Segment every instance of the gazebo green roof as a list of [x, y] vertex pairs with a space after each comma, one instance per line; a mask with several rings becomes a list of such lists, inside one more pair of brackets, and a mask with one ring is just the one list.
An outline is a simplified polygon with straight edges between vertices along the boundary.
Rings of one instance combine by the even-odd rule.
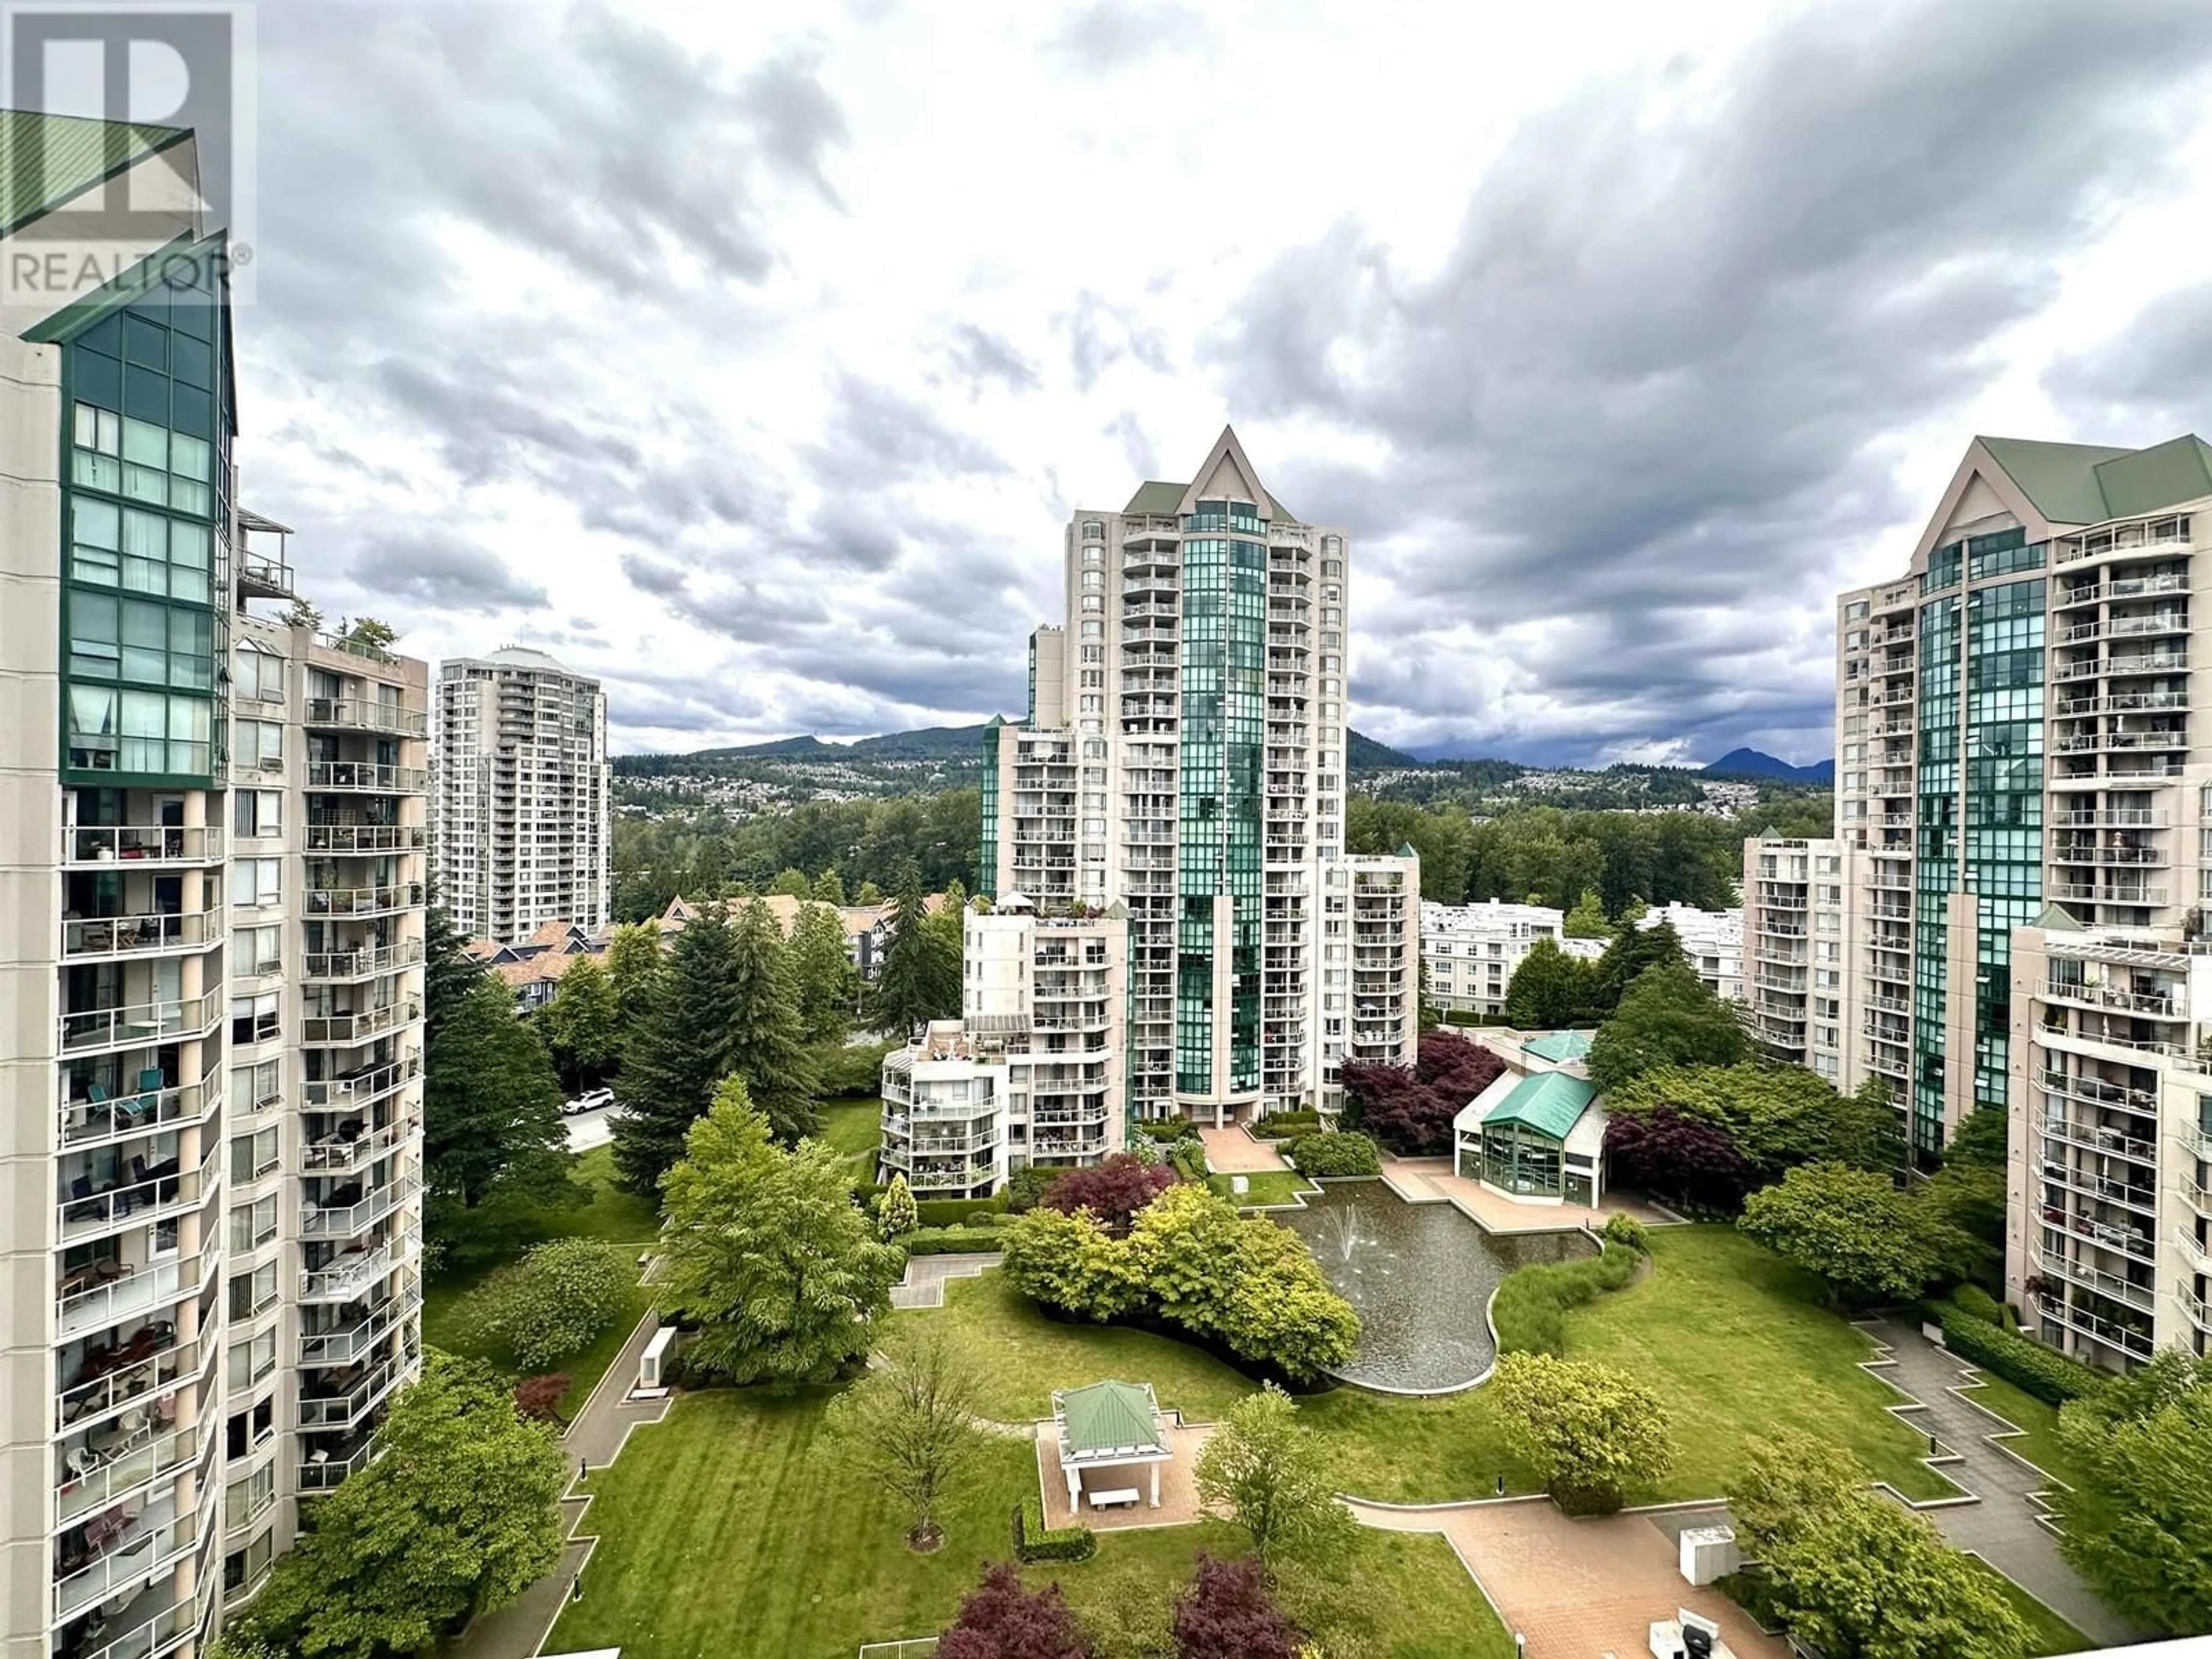
[[1164, 1453], [1169, 1450], [1158, 1427], [1156, 1401], [1150, 1386], [1111, 1380], [1060, 1393], [1054, 1401], [1061, 1421], [1063, 1455], [1078, 1458], [1118, 1452], [1152, 1451]]
[[1542, 1033], [1529, 1039], [1524, 1045], [1527, 1053], [1556, 1062], [1564, 1062], [1583, 1058], [1589, 1049], [1593, 1036], [1591, 1031], [1570, 1030]]
[[1522, 1079], [1483, 1117], [1484, 1125], [1513, 1124], [1529, 1128], [1553, 1139], [1564, 1142], [1597, 1092], [1589, 1082], [1558, 1072], [1534, 1074]]

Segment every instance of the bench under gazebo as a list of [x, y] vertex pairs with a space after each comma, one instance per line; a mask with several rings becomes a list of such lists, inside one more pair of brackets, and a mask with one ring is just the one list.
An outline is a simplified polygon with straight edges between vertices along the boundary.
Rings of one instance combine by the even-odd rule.
[[1109, 1381], [1052, 1394], [1060, 1468], [1066, 1481], [1070, 1513], [1080, 1514], [1086, 1474], [1092, 1480], [1088, 1490], [1094, 1510], [1114, 1505], [1135, 1506], [1141, 1494], [1136, 1486], [1103, 1479], [1104, 1471], [1149, 1465], [1149, 1507], [1160, 1507], [1160, 1469], [1174, 1456], [1168, 1428], [1151, 1384]]

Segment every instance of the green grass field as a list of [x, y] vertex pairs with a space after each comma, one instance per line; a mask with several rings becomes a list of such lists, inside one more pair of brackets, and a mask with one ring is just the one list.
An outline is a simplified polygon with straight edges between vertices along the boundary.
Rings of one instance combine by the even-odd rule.
[[[940, 1632], [987, 1560], [1008, 1559], [1012, 1507], [1036, 1486], [1033, 1449], [1026, 1441], [998, 1440], [943, 1513], [946, 1547], [927, 1558], [906, 1551], [901, 1511], [844, 1469], [820, 1432], [824, 1395], [812, 1391], [779, 1400], [762, 1391], [715, 1391], [684, 1396], [665, 1424], [634, 1434], [618, 1464], [592, 1475], [585, 1529], [600, 1535], [582, 1598], [564, 1613], [548, 1645], [557, 1652], [619, 1645], [627, 1659], [848, 1659], [860, 1643]], [[1346, 1565], [1376, 1619], [1376, 1652], [1390, 1659], [1504, 1659], [1511, 1642], [1441, 1538], [1360, 1532]], [[1238, 1536], [1224, 1525], [1210, 1524], [1106, 1536], [1094, 1561], [1030, 1568], [1033, 1583], [1058, 1583], [1079, 1613], [1141, 1596], [1165, 1600], [1188, 1576], [1198, 1549], [1237, 1553]]]
[[1984, 1370], [1982, 1388], [1966, 1390], [1965, 1398], [1998, 1414], [2024, 1431], [2021, 1436], [2008, 1438], [2000, 1443], [2061, 1482], [2077, 1485], [2072, 1473], [2072, 1461], [2057, 1438], [2058, 1409], [2027, 1394], [2002, 1379]]
[[879, 1142], [882, 1102], [873, 1095], [825, 1100], [817, 1107], [823, 1124], [819, 1138], [855, 1161], [866, 1178], [873, 1179], [875, 1156]]
[[1291, 1203], [1297, 1194], [1316, 1191], [1315, 1184], [1292, 1170], [1266, 1170], [1248, 1175], [1249, 1191], [1240, 1198], [1231, 1192], [1231, 1177], [1223, 1173], [1208, 1176], [1208, 1188], [1224, 1198], [1235, 1197], [1242, 1206], [1285, 1205]]

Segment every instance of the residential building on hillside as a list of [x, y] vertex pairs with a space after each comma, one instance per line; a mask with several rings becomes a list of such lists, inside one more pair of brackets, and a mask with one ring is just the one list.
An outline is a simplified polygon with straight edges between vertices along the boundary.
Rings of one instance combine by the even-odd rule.
[[969, 911], [963, 924], [963, 1012], [961, 1019], [933, 1022], [884, 1064], [881, 1167], [884, 1177], [903, 1173], [917, 1197], [987, 1197], [1019, 1168], [1088, 1165], [1125, 1145], [1124, 1011], [1126, 1006], [1127, 914], [1123, 907], [1042, 915], [1023, 895], [1009, 892], [992, 912]]
[[[2212, 450], [2193, 434], [2142, 449], [1978, 437], [1971, 444], [1899, 579], [1838, 596], [1837, 825], [1843, 905], [1842, 1087], [1879, 1075], [1894, 1089], [1915, 1155], [1931, 1160], [1978, 1106], [2009, 1113], [2012, 1174], [2007, 1283], [2042, 1335], [2095, 1364], [2126, 1365], [2163, 1340], [2205, 1348], [2207, 1163], [2196, 1062], [2209, 1037], [2186, 969], [2202, 932], [2210, 851], [2199, 836], [2212, 756], [2191, 717], [2212, 603], [2195, 595], [2211, 578]], [[1753, 979], [1783, 966], [1754, 933]]]
[[1354, 1042], [1357, 1002], [1381, 1008], [1389, 999], [1356, 993], [1352, 963], [1333, 957], [1352, 916], [1323, 915], [1329, 867], [1360, 868], [1344, 851], [1347, 620], [1352, 553], [1341, 530], [1302, 524], [1266, 490], [1233, 431], [1225, 428], [1190, 482], [1142, 483], [1121, 511], [1080, 510], [1065, 532], [1066, 624], [1040, 628], [1030, 637], [1030, 708], [1020, 724], [993, 723], [982, 789], [981, 892], [1024, 895], [1045, 914], [1071, 905], [1123, 904], [1127, 910], [1127, 1108], [1138, 1116], [1244, 1121], [1267, 1110], [1340, 1104], [1337, 1068]]
[[1565, 912], [1550, 907], [1492, 901], [1455, 906], [1430, 902], [1420, 903], [1419, 921], [1421, 952], [1428, 970], [1430, 1001], [1441, 1012], [1468, 1013], [1490, 1018], [1503, 1018], [1508, 988], [1516, 969], [1539, 939], [1550, 939], [1568, 955], [1591, 960], [1602, 954], [1607, 940], [1568, 939], [1564, 933]]
[[1739, 908], [1710, 912], [1678, 902], [1649, 908], [1635, 925], [1645, 929], [1668, 923], [1680, 939], [1686, 960], [1709, 989], [1723, 1000], [1741, 1001], [1745, 995], [1743, 948], [1744, 909]]
[[507, 942], [521, 939], [548, 921], [568, 921], [595, 932], [611, 918], [611, 769], [608, 750], [606, 701], [599, 680], [572, 672], [543, 652], [510, 646], [484, 657], [442, 663], [438, 685], [434, 875], [441, 903], [460, 934]]
[[0, 561], [0, 1115], [14, 1185], [0, 1227], [11, 1286], [0, 1326], [0, 1482], [11, 1498], [0, 1525], [0, 1653], [155, 1658], [207, 1648], [224, 1612], [256, 1589], [313, 1501], [364, 1462], [372, 1430], [419, 1355], [421, 972], [427, 665], [250, 613], [292, 596], [281, 527], [240, 507], [233, 459], [235, 374], [221, 232], [202, 221], [191, 133], [0, 112], [9, 153], [40, 158], [0, 178], [0, 249], [14, 259], [39, 217], [109, 174], [135, 207], [112, 281], [41, 318], [11, 304], [0, 337], [0, 476], [13, 507]]

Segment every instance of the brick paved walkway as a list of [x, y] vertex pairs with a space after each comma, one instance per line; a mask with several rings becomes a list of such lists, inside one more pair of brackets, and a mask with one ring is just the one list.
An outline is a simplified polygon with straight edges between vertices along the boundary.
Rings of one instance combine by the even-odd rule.
[[1249, 1137], [1241, 1128], [1201, 1128], [1200, 1133], [1210, 1169], [1216, 1173], [1246, 1174], [1284, 1170], [1285, 1166], [1276, 1146]]
[[1934, 1434], [1942, 1449], [1935, 1463], [1972, 1498], [1929, 1507], [1924, 1510], [1955, 1546], [1973, 1552], [2098, 1643], [2112, 1646], [2136, 1639], [2136, 1632], [2087, 1588], [2060, 1553], [2039, 1493], [2055, 1484], [2046, 1474], [2003, 1447], [2001, 1442], [2017, 1428], [1972, 1399], [1978, 1372], [1901, 1322], [1884, 1318], [1861, 1325], [1886, 1351], [1866, 1365], [1914, 1402], [1891, 1408], [1921, 1432]]
[[1419, 1510], [1387, 1510], [1357, 1503], [1349, 1505], [1358, 1522], [1381, 1529], [1442, 1533], [1511, 1630], [1526, 1637], [1528, 1659], [1595, 1659], [1609, 1652], [1626, 1659], [1648, 1654], [1649, 1626], [1686, 1607], [1718, 1620], [1725, 1641], [1741, 1659], [1788, 1659], [1784, 1643], [1761, 1634], [1743, 1611], [1715, 1589], [1693, 1588], [1680, 1577], [1674, 1539], [1650, 1516], [1634, 1513], [1570, 1520], [1547, 1498], [1504, 1500]]
[[1382, 1168], [1383, 1180], [1403, 1199], [1411, 1203], [1450, 1202], [1491, 1233], [1556, 1231], [1577, 1227], [1602, 1228], [1612, 1213], [1626, 1213], [1651, 1226], [1671, 1224], [1677, 1219], [1635, 1199], [1609, 1196], [1597, 1210], [1579, 1206], [1520, 1204], [1484, 1188], [1479, 1182], [1455, 1175], [1449, 1158], [1401, 1158], [1385, 1157]]

